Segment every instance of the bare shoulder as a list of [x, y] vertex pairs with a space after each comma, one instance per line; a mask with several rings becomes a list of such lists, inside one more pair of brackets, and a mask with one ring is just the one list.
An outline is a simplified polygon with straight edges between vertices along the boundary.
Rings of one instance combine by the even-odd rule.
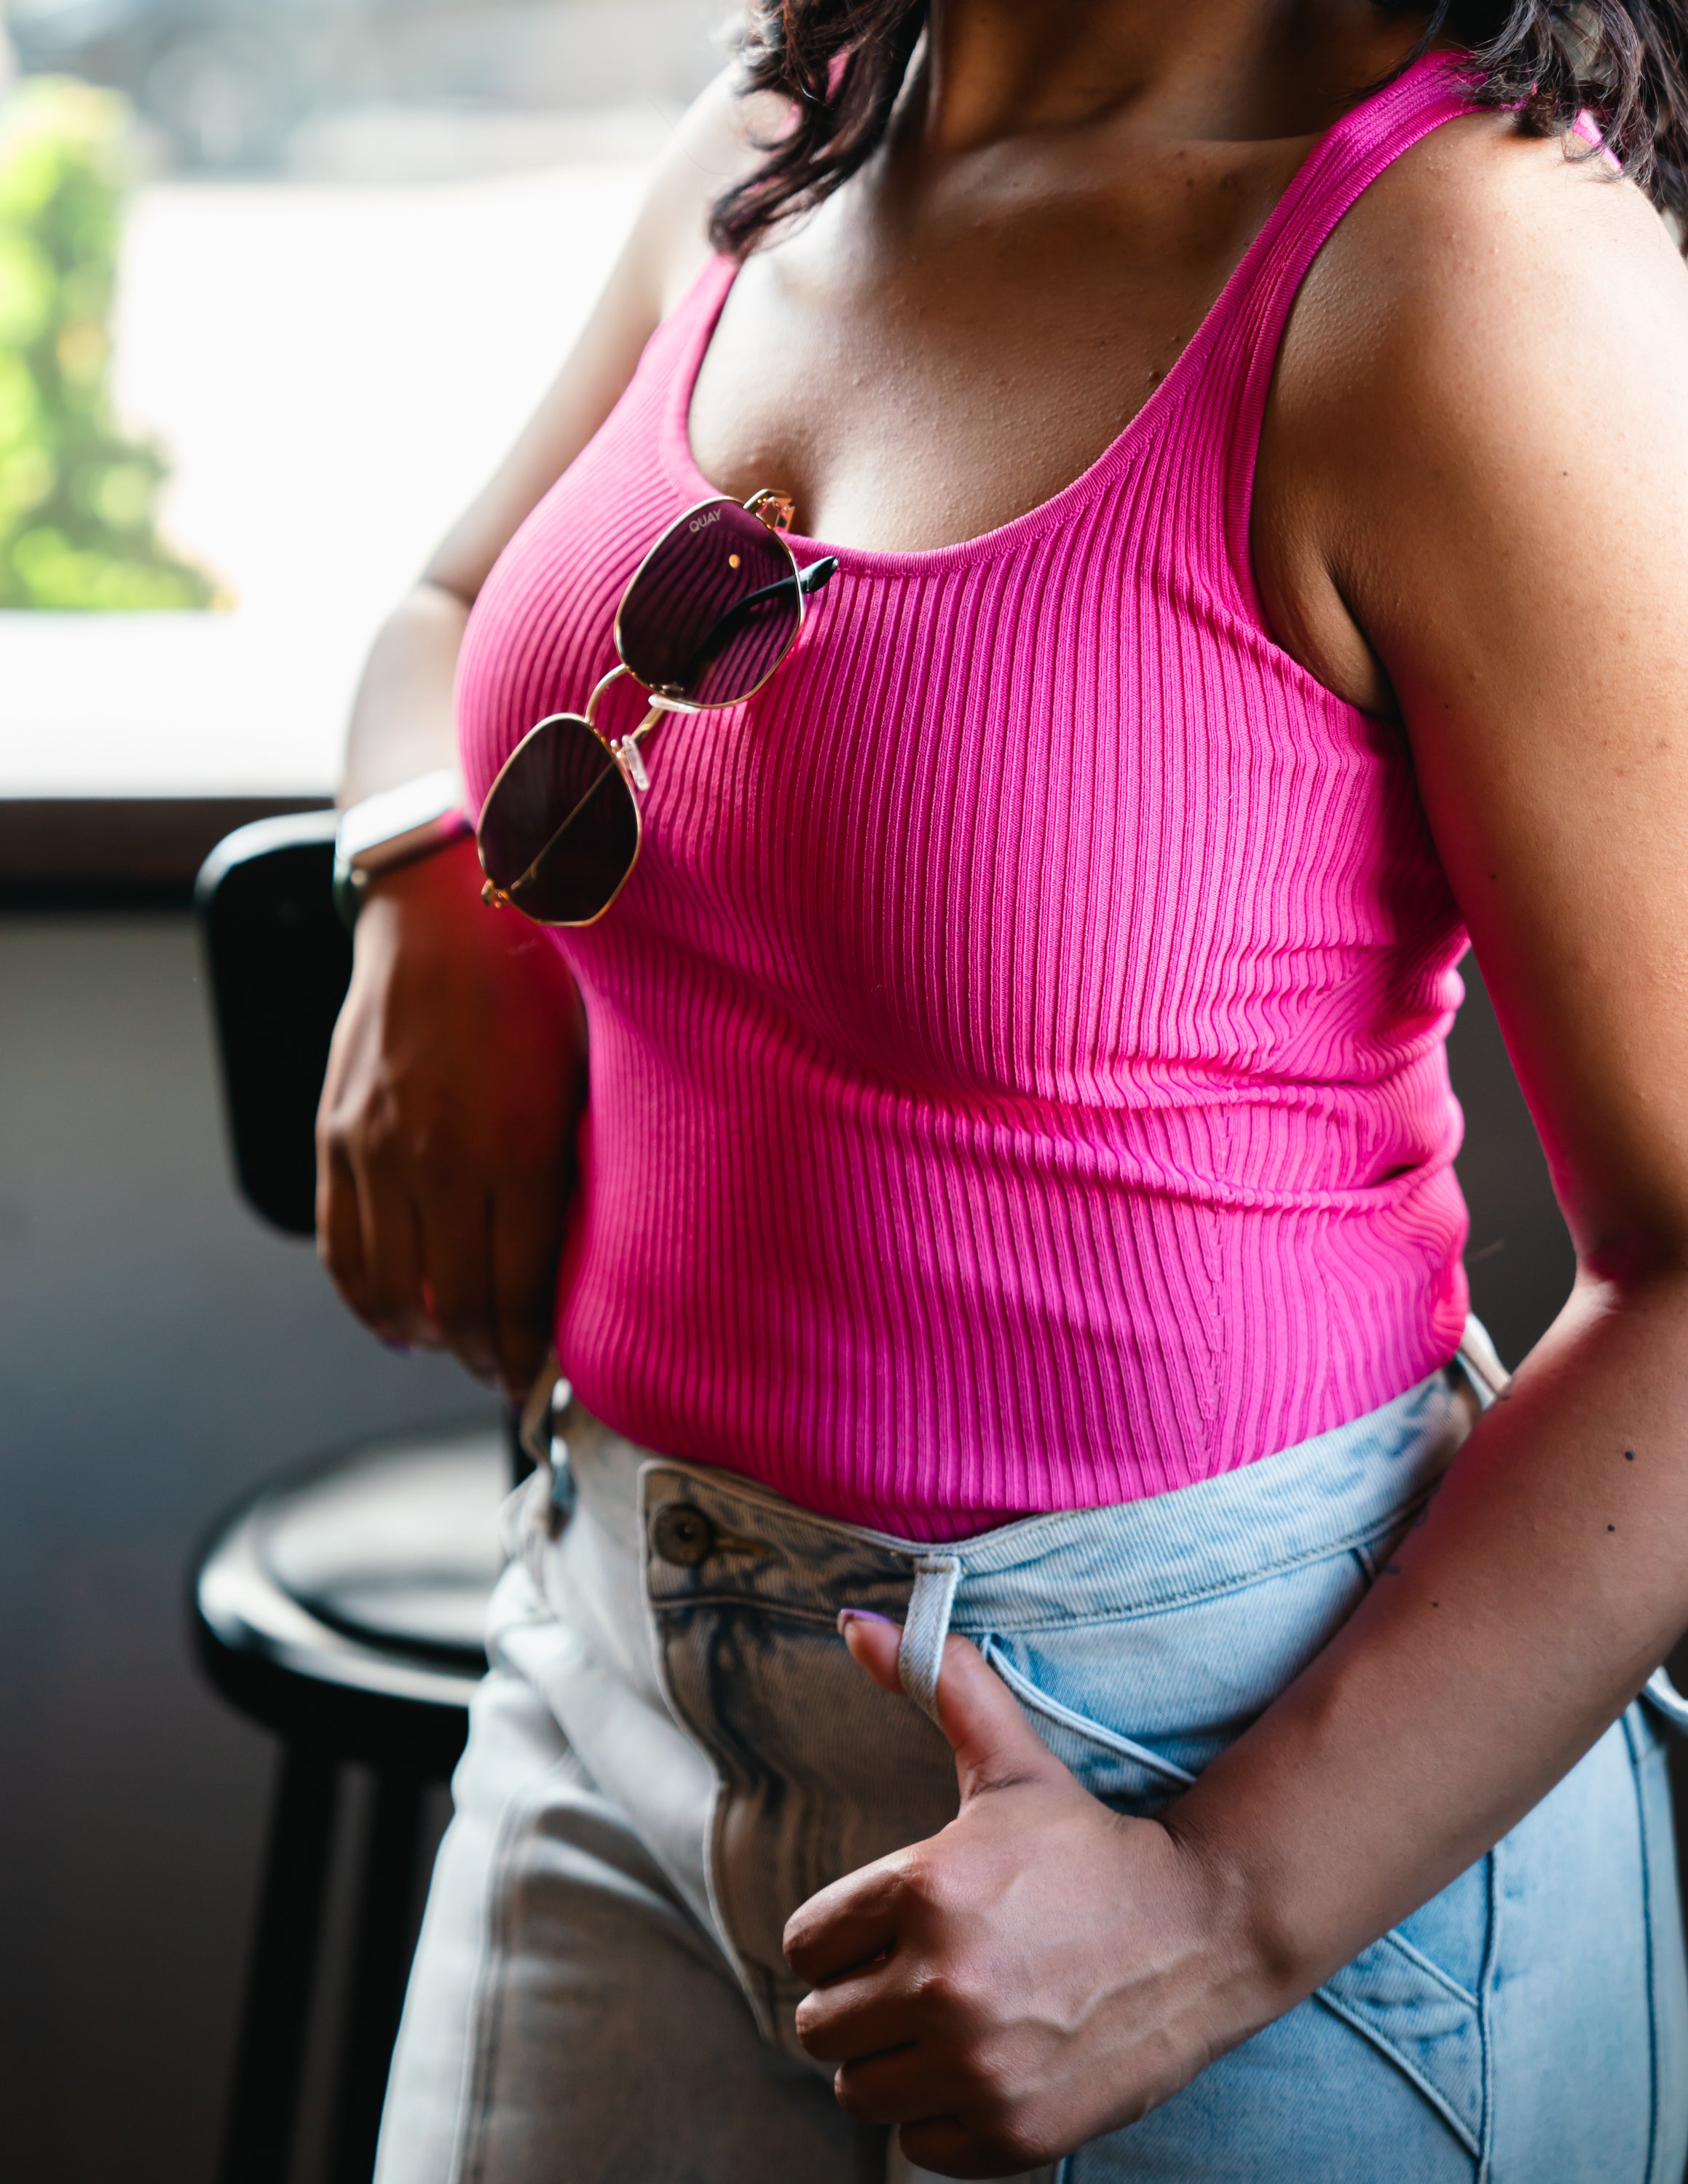
[[1437, 445], [1523, 448], [1576, 415], [1580, 441], [1654, 413], [1669, 393], [1688, 391], [1688, 268], [1646, 194], [1584, 146], [1523, 136], [1509, 116], [1481, 114], [1446, 124], [1408, 151], [1360, 198], [1320, 255], [1299, 298], [1280, 361], [1277, 395], [1286, 423], [1300, 417], [1360, 436], [1375, 453], [1431, 453]]
[[1321, 679], [1372, 710], [1395, 710], [1383, 663], [1395, 619], [1439, 567], [1453, 568], [1478, 538], [1494, 557], [1542, 553], [1568, 523], [1631, 540], [1688, 523], [1688, 270], [1646, 194], [1579, 145], [1525, 136], [1506, 115], [1475, 114], [1445, 125], [1401, 156], [1355, 203], [1319, 255], [1297, 300], [1279, 357], [1257, 472], [1254, 544], [1263, 594], [1284, 643]]
[[763, 147], [778, 133], [783, 118], [777, 103], [762, 96], [745, 98], [735, 91], [734, 71], [727, 69], [712, 82], [685, 114], [662, 157], [635, 231], [634, 242], [655, 288], [658, 317], [672, 309], [710, 253], [707, 232], [712, 206], [721, 193], [756, 164]]
[[625, 243], [571, 354], [498, 471], [437, 549], [426, 571], [431, 582], [468, 604], [475, 599], [494, 563], [521, 522], [598, 430], [627, 387], [651, 335], [682, 296], [708, 255], [708, 215], [716, 196], [758, 158], [757, 137], [779, 122], [735, 96], [725, 73], [696, 101], [667, 148]]

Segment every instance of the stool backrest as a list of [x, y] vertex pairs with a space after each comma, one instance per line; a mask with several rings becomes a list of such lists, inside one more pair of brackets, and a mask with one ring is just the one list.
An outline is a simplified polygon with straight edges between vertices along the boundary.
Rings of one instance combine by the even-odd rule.
[[331, 883], [336, 811], [318, 810], [255, 822], [227, 836], [209, 855], [196, 881], [195, 902], [202, 930], [234, 1167], [240, 1190], [259, 1214], [284, 1232], [305, 1236], [314, 1228], [315, 1178], [314, 1123], [333, 1028], [351, 974], [351, 940], [332, 905]]

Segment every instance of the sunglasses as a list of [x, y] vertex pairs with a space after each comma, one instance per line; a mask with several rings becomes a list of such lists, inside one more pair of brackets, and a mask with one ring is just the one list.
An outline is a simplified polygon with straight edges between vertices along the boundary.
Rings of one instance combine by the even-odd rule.
[[[733, 706], [758, 692], [788, 655], [801, 632], [808, 598], [827, 583], [838, 565], [830, 556], [800, 570], [785, 537], [794, 511], [787, 496], [764, 489], [743, 504], [713, 498], [687, 510], [660, 535], [636, 570], [618, 607], [613, 635], [619, 663], [594, 688], [583, 714], [557, 713], [541, 720], [518, 744], [489, 788], [476, 832], [486, 904], [517, 909], [541, 925], [578, 928], [595, 922], [610, 908], [633, 871], [642, 839], [640, 797], [651, 785], [640, 747], [668, 713], [694, 713]], [[651, 705], [640, 726], [612, 742], [594, 724], [604, 694], [624, 676], [645, 689]]]

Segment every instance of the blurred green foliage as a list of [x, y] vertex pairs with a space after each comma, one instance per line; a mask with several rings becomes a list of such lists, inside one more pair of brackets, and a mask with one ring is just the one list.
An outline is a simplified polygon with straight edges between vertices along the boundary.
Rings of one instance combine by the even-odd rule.
[[109, 326], [126, 179], [122, 156], [127, 112], [119, 96], [68, 81], [32, 79], [18, 86], [0, 113], [0, 609], [120, 610], [201, 609], [216, 603], [215, 583], [158, 538], [154, 508], [169, 467], [157, 443], [123, 434], [111, 413]]

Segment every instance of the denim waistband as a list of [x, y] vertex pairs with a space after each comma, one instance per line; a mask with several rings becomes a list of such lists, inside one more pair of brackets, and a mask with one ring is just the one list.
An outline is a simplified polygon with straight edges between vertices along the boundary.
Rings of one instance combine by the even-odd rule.
[[575, 1490], [599, 1524], [640, 1549], [653, 1611], [730, 1599], [798, 1619], [831, 1622], [840, 1607], [852, 1604], [910, 1621], [910, 1598], [946, 1627], [970, 1635], [1130, 1619], [1245, 1586], [1265, 1576], [1367, 1544], [1398, 1528], [1430, 1494], [1471, 1425], [1470, 1363], [1464, 1376], [1450, 1365], [1363, 1418], [1217, 1478], [1130, 1503], [1038, 1515], [969, 1538], [935, 1544], [895, 1538], [809, 1512], [726, 1469], [648, 1455], [574, 1408], [564, 1420]]

